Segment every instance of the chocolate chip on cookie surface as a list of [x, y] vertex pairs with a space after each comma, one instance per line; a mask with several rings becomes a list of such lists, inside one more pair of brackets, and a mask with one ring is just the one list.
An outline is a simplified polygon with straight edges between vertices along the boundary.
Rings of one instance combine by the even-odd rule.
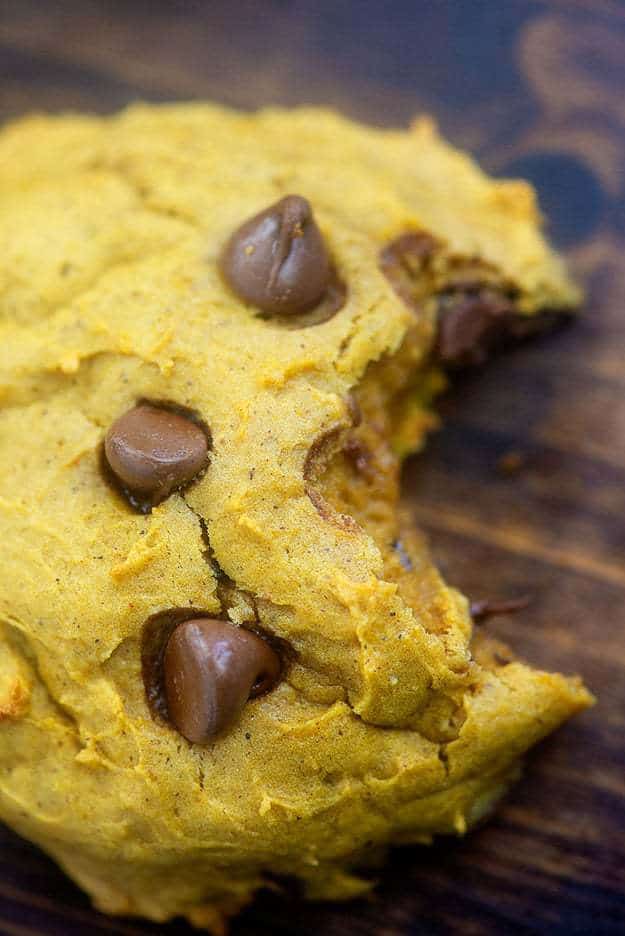
[[244, 300], [270, 314], [295, 314], [305, 312], [319, 303], [330, 284], [332, 274], [330, 260], [322, 235], [315, 221], [310, 203], [303, 196], [289, 195], [247, 221], [232, 235], [223, 252], [220, 263], [223, 276], [234, 291]]
[[182, 487], [194, 479], [207, 466], [209, 445], [205, 430], [192, 420], [170, 409], [143, 403], [126, 412], [113, 423], [106, 434], [104, 449], [108, 464], [124, 491], [136, 502], [154, 505], [168, 497], [172, 491]]
[[169, 638], [164, 657], [165, 681], [169, 718], [183, 736], [193, 743], [205, 744], [226, 729], [236, 720], [247, 700], [262, 694], [274, 685], [280, 673], [280, 660], [265, 640], [253, 633], [220, 620], [200, 618], [180, 623]]

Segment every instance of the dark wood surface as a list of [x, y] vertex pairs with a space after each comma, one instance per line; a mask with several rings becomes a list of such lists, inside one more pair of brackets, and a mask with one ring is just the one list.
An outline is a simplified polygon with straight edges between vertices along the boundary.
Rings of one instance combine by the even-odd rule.
[[[303, 936], [428, 936], [432, 934], [615, 934], [625, 932], [625, 167], [625, 6], [614, 0], [452, 0], [388, 2], [381, 0], [217, 0], [213, 2], [0, 0], [0, 120], [33, 109], [85, 108], [108, 112], [137, 97], [154, 100], [206, 96], [234, 105], [323, 103], [379, 124], [404, 124], [419, 109], [432, 110], [453, 142], [471, 148], [493, 172], [528, 175], [538, 187], [556, 238], [590, 291], [585, 316], [572, 327], [512, 352], [481, 374], [464, 377], [442, 405], [446, 426], [405, 470], [405, 492], [447, 576], [475, 598], [532, 593], [532, 608], [516, 616], [491, 621], [488, 627], [537, 664], [583, 673], [600, 703], [547, 741], [530, 757], [525, 777], [492, 822], [465, 840], [394, 852], [372, 900], [348, 905], [307, 905], [263, 895], [233, 926], [233, 936], [299, 933]], [[10, 833], [0, 831], [0, 934], [184, 934], [189, 927], [107, 919], [92, 912], [87, 901], [45, 857]]]

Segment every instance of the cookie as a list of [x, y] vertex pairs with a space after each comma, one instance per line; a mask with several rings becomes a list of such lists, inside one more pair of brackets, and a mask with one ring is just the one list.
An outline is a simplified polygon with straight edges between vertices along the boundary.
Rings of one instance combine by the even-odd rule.
[[407, 132], [374, 131], [322, 110], [235, 112], [199, 104], [134, 107], [114, 117], [32, 117], [8, 126], [0, 136], [0, 652], [0, 818], [50, 853], [106, 913], [139, 914], [161, 922], [179, 914], [218, 933], [223, 921], [278, 876], [295, 875], [310, 898], [353, 898], [372, 885], [357, 868], [389, 843], [430, 842], [436, 834], [461, 834], [490, 812], [519, 772], [520, 758], [529, 747], [592, 700], [578, 679], [533, 670], [473, 628], [467, 600], [443, 581], [411, 520], [398, 509], [400, 459], [419, 448], [435, 421], [430, 403], [443, 384], [443, 369], [480, 363], [502, 342], [532, 332], [579, 301], [578, 292], [543, 237], [532, 188], [520, 181], [491, 181], [470, 159], [442, 142], [430, 120], [421, 119]]

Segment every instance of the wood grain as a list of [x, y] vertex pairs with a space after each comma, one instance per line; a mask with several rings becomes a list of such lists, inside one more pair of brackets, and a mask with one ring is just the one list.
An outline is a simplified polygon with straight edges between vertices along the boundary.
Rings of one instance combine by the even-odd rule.
[[[481, 374], [464, 377], [442, 405], [446, 425], [425, 454], [405, 467], [405, 494], [417, 521], [427, 529], [446, 576], [475, 599], [532, 593], [532, 607], [518, 615], [489, 621], [488, 627], [534, 663], [582, 673], [599, 696], [599, 705], [566, 727], [531, 756], [525, 778], [492, 822], [465, 840], [440, 842], [433, 848], [396, 850], [371, 901], [347, 905], [303, 905], [266, 894], [233, 925], [233, 936], [332, 936], [462, 934], [615, 934], [625, 932], [625, 344], [625, 7], [616, 0], [476, 0], [425, 2], [238, 0], [171, 2], [0, 0], [0, 120], [33, 109], [86, 108], [109, 112], [134, 98], [209, 97], [246, 108], [268, 103], [324, 103], [378, 124], [402, 124], [421, 108], [433, 111], [454, 143], [472, 148], [490, 171], [529, 174], [540, 190], [553, 233], [590, 289], [586, 312], [575, 326], [513, 351]], [[87, 901], [43, 855], [5, 830], [0, 833], [0, 932], [9, 936], [95, 934], [183, 934], [191, 931], [181, 923], [157, 927], [140, 921], [109, 920], [91, 911]]]

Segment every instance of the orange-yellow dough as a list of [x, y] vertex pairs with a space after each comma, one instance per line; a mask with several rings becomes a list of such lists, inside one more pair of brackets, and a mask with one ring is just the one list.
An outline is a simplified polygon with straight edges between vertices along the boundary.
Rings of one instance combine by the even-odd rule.
[[[577, 679], [537, 671], [498, 655], [486, 637], [474, 642], [466, 599], [443, 582], [420, 539], [397, 511], [399, 457], [417, 448], [433, 419], [427, 406], [441, 379], [431, 364], [439, 297], [459, 269], [477, 270], [513, 295], [519, 316], [575, 305], [579, 295], [543, 239], [532, 189], [523, 182], [491, 181], [465, 156], [444, 143], [426, 118], [404, 133], [368, 129], [320, 109], [241, 114], [206, 105], [136, 106], [114, 117], [32, 117], [6, 127], [0, 140], [0, 818], [48, 851], [105, 912], [143, 915], [160, 922], [178, 914], [214, 930], [273, 875], [297, 875], [311, 898], [349, 898], [371, 886], [357, 868], [372, 850], [391, 843], [429, 842], [434, 834], [463, 833], [492, 809], [519, 771], [519, 758], [528, 748], [592, 699]], [[140, 665], [143, 624], [156, 612], [183, 607], [255, 626], [291, 646], [290, 663], [274, 691], [248, 702], [237, 724], [208, 746], [193, 745], [148, 710]], [[217, 257], [233, 231], [252, 215], [293, 191], [308, 198], [348, 298], [328, 320], [263, 318], [233, 294], [218, 275]], [[133, 512], [102, 476], [101, 447], [108, 426], [139, 400], [166, 400], [195, 411], [211, 429], [210, 467], [197, 483], [161, 502], [148, 516]], [[406, 271], [417, 302], [404, 302], [380, 267], [380, 251], [405, 232], [424, 233], [439, 245], [435, 264]]]

